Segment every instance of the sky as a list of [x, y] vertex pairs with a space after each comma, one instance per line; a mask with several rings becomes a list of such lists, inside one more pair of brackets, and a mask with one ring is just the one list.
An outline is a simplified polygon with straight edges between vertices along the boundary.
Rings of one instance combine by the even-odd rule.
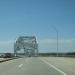
[[75, 0], [0, 0], [0, 52], [13, 52], [14, 48], [13, 47], [14, 43], [19, 36], [36, 36], [37, 38], [37, 39], [39, 46], [39, 52], [56, 52], [57, 42], [57, 31], [58, 33], [59, 52], [74, 52], [75, 50], [75, 45], [74, 47], [75, 43]]

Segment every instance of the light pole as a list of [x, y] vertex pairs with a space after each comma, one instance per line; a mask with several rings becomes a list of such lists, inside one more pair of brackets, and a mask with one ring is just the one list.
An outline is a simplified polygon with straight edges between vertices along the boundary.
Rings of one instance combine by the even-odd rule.
[[56, 27], [52, 25], [50, 26], [56, 31], [57, 37], [57, 57], [58, 55], [59, 43], [58, 45], [59, 42], [58, 31]]

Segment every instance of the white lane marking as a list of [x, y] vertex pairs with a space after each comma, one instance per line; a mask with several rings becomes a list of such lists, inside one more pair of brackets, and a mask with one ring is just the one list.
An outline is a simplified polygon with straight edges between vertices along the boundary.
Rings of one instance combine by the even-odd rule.
[[21, 64], [17, 67], [21, 68], [23, 65], [24, 64]]
[[46, 64], [53, 68], [59, 72], [64, 75], [68, 75], [66, 73], [56, 67], [45, 60], [40, 58], [41, 60], [42, 61]]

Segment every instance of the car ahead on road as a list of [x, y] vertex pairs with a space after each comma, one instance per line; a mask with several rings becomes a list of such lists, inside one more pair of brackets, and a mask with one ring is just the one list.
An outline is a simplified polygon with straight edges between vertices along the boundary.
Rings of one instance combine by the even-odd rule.
[[4, 58], [12, 58], [13, 56], [13, 54], [11, 53], [5, 53], [3, 57]]
[[5, 56], [3, 52], [1, 55], [0, 53], [0, 58], [5, 58], [3, 57]]

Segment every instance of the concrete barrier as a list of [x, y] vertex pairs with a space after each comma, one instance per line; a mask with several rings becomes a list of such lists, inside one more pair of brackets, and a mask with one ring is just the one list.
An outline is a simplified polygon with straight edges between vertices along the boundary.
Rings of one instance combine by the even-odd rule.
[[18, 59], [18, 57], [15, 57], [11, 58], [4, 58], [0, 60], [0, 63], [4, 62], [15, 59]]

